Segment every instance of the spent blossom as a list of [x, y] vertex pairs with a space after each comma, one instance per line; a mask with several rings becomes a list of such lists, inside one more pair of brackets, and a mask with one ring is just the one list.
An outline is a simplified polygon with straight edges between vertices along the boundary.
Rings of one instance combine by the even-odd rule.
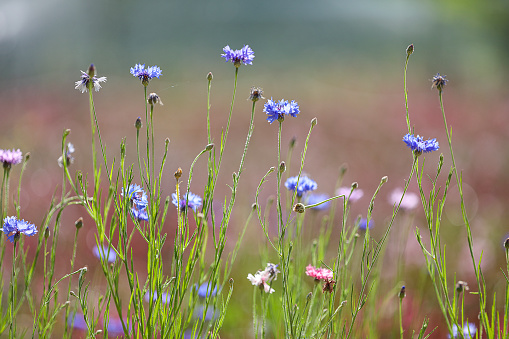
[[105, 81], [108, 79], [105, 77], [95, 77], [95, 67], [92, 63], [87, 72], [81, 71], [81, 79], [75, 82], [75, 89], [79, 90], [83, 93], [86, 92], [93, 87], [96, 92], [101, 89], [100, 83]]
[[267, 293], [273, 293], [275, 290], [270, 287], [272, 281], [277, 279], [277, 274], [281, 272], [276, 268], [279, 266], [268, 262], [266, 267], [263, 271], [261, 270], [257, 271], [254, 275], [248, 273], [247, 279], [251, 281], [252, 285], [258, 286], [259, 288], [264, 290]]
[[446, 84], [448, 80], [446, 79], [446, 75], [443, 76], [438, 73], [432, 78], [432, 88], [435, 87], [440, 91], [441, 91]]
[[411, 148], [415, 155], [419, 156], [423, 153], [428, 153], [439, 149], [439, 144], [435, 138], [433, 139], [424, 140], [420, 135], [415, 136], [412, 134], [406, 134], [403, 138], [403, 140], [407, 146]]
[[4, 150], [0, 149], [0, 162], [3, 163], [3, 167], [5, 168], [9, 168], [13, 165], [14, 165], [18, 164], [22, 162], [23, 158], [22, 152], [18, 149], [18, 150], [13, 149], [11, 150]]
[[17, 220], [16, 216], [12, 216], [10, 217], [6, 217], [3, 221], [3, 226], [0, 230], [4, 232], [11, 243], [13, 243], [18, 240], [21, 234], [28, 236], [34, 235], [38, 233], [37, 229], [35, 225], [25, 221], [26, 220]]
[[135, 66], [130, 68], [130, 73], [134, 76], [139, 78], [144, 86], [147, 86], [150, 80], [154, 78], [159, 78], [162, 74], [162, 73], [161, 69], [157, 66], [156, 65], [148, 67], [149, 68], [145, 69], [145, 64], [136, 64]]
[[297, 196], [300, 197], [306, 192], [316, 190], [317, 186], [317, 183], [306, 176], [305, 175], [298, 178], [298, 176], [288, 178], [285, 183], [285, 187], [289, 190], [293, 191], [297, 190]]
[[241, 64], [252, 65], [252, 62], [255, 56], [253, 51], [248, 45], [244, 45], [243, 49], [237, 50], [232, 50], [228, 45], [223, 48], [223, 54], [221, 54], [221, 57], [225, 58], [226, 63], [227, 62], [231, 61], [237, 69]]
[[[72, 155], [73, 152], [74, 154], [75, 149], [72, 143], [69, 142], [66, 146], [64, 151], [65, 157], [65, 161], [66, 166], [68, 166], [74, 162], [74, 158]], [[59, 167], [63, 167], [64, 163], [63, 157], [61, 155], [58, 159], [58, 163]]]
[[288, 115], [295, 117], [300, 113], [299, 106], [297, 102], [293, 100], [290, 103], [286, 100], [282, 99], [278, 102], [274, 101], [271, 97], [271, 99], [267, 101], [264, 105], [263, 111], [268, 115], [267, 120], [270, 124], [276, 120], [280, 121], [280, 122], [284, 121], [285, 116]]
[[180, 208], [181, 211], [185, 211], [186, 207], [186, 206], [190, 208], [195, 212], [196, 212], [197, 208], [202, 205], [202, 198], [199, 196], [190, 192], [188, 192], [184, 197], [179, 200], [176, 193], [172, 193], [172, 202], [175, 206]]

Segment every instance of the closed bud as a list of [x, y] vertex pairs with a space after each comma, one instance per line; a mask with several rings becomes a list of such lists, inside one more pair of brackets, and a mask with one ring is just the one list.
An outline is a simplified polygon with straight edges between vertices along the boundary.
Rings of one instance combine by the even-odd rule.
[[182, 175], [182, 169], [180, 168], [179, 167], [175, 173], [174, 172], [174, 177], [178, 180]]
[[456, 292], [459, 293], [470, 290], [469, 289], [468, 284], [466, 282], [462, 281], [458, 281], [456, 285]]
[[280, 173], [284, 173], [286, 170], [286, 165], [284, 161], [282, 161], [279, 166], [279, 171]]
[[88, 69], [88, 74], [90, 78], [93, 78], [95, 75], [96, 69], [94, 65], [95, 64], [91, 64]]
[[25, 155], [25, 161], [28, 161], [30, 158], [30, 152], [27, 152]]
[[509, 250], [509, 238], [507, 238], [504, 243], [504, 246], [506, 250]]
[[83, 218], [81, 217], [75, 221], [75, 226], [77, 229], [81, 229], [83, 225]]
[[209, 151], [213, 149], [214, 148], [214, 144], [212, 142], [210, 145], [209, 143], [206, 147], [206, 151]]
[[64, 137], [68, 136], [70, 134], [71, 130], [70, 129], [66, 129], [64, 132]]
[[356, 189], [358, 188], [358, 183], [357, 182], [353, 182], [351, 185], [351, 188], [355, 190]]
[[414, 46], [415, 45], [411, 44], [407, 47], [406, 52], [408, 57], [409, 56], [413, 53], [414, 49]]
[[317, 118], [316, 117], [311, 120], [311, 125], [314, 127], [317, 123]]
[[212, 81], [213, 77], [212, 71], [211, 73], [210, 71], [207, 75], [207, 77], [206, 77], [208, 81]]
[[251, 207], [254, 211], [255, 210], [258, 208], [258, 204], [254, 203], [253, 203]]
[[138, 131], [142, 126], [142, 124], [141, 117], [138, 117], [135, 122], [135, 126]]
[[169, 144], [170, 143], [170, 139], [168, 138], [166, 138], [165, 141], [165, 146], [167, 147]]
[[405, 298], [406, 294], [406, 289], [404, 285], [401, 288], [400, 293], [399, 291], [398, 297], [401, 299]]
[[48, 239], [50, 235], [50, 231], [49, 227], [46, 227], [44, 233], [45, 240], [46, 239]]
[[388, 178], [389, 177], [386, 176], [382, 177], [381, 182], [383, 184], [387, 182], [388, 182]]
[[297, 213], [304, 213], [305, 209], [305, 206], [301, 203], [297, 203], [293, 208], [293, 210]]

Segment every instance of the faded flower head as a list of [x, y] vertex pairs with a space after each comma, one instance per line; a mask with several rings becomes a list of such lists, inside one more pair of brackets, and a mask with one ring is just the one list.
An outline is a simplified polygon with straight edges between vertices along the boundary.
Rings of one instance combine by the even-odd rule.
[[93, 87], [96, 92], [101, 89], [100, 83], [105, 81], [108, 79], [105, 77], [95, 77], [95, 67], [92, 63], [89, 68], [88, 72], [81, 71], [81, 79], [75, 82], [75, 89], [80, 90], [82, 93], [87, 92]]
[[254, 276], [252, 274], [248, 274], [247, 279], [251, 281], [252, 285], [258, 286], [259, 288], [263, 290], [267, 293], [273, 293], [275, 290], [270, 287], [270, 284], [272, 281], [277, 279], [277, 274], [281, 272], [276, 268], [279, 266], [268, 262], [266, 268], [262, 271], [260, 270], [256, 272]]
[[285, 183], [285, 187], [289, 190], [293, 191], [297, 190], [297, 196], [300, 197], [306, 192], [316, 190], [317, 186], [317, 183], [306, 176], [301, 176], [298, 180], [298, 176], [294, 176], [296, 177], [291, 177], [287, 179]]
[[10, 217], [6, 217], [3, 221], [3, 226], [0, 230], [4, 232], [11, 243], [13, 243], [18, 240], [21, 234], [23, 234], [27, 236], [31, 236], [37, 234], [37, 230], [35, 225], [29, 223], [24, 220], [18, 220], [14, 215]]
[[439, 149], [439, 144], [435, 138], [433, 139], [424, 140], [420, 135], [415, 136], [412, 134], [406, 134], [403, 139], [406, 145], [411, 148], [415, 155], [419, 156], [423, 153], [428, 153]]
[[357, 188], [352, 191], [350, 187], [341, 187], [337, 189], [336, 194], [340, 196], [344, 195], [347, 199], [349, 195], [350, 197], [348, 201], [351, 202], [355, 202], [362, 198], [364, 194], [363, 190]]
[[17, 150], [4, 150], [0, 149], [0, 162], [2, 162], [4, 168], [9, 168], [13, 165], [15, 165], [21, 163], [23, 159], [23, 155], [21, 151], [19, 149]]
[[242, 64], [248, 65], [252, 65], [252, 62], [255, 56], [253, 51], [248, 45], [244, 45], [244, 47], [240, 50], [232, 50], [228, 45], [223, 48], [223, 54], [221, 54], [221, 57], [225, 58], [226, 63], [230, 61], [238, 68]]
[[251, 87], [251, 89], [249, 99], [250, 100], [254, 102], [258, 101], [260, 99], [265, 99], [263, 96], [263, 89], [259, 87]]
[[106, 258], [107, 262], [112, 263], [115, 261], [116, 257], [116, 253], [114, 249], [107, 246], [102, 246], [100, 247], [94, 246], [93, 250], [93, 254], [98, 258], [102, 258], [100, 259]]
[[153, 106], [153, 105], [158, 104], [163, 105], [162, 101], [159, 96], [155, 93], [150, 93], [148, 97], [148, 103]]
[[452, 326], [453, 336], [449, 335], [448, 334], [448, 338], [460, 338], [471, 339], [475, 338], [475, 335], [477, 331], [476, 325], [473, 323], [465, 322], [463, 328], [461, 329], [462, 333], [462, 336], [459, 336], [458, 329], [455, 323]]
[[[398, 187], [393, 190], [389, 196], [388, 200], [391, 205], [399, 204], [400, 200], [401, 202], [400, 208], [404, 210], [408, 211], [412, 210], [418, 206], [420, 202], [420, 198], [416, 193], [410, 192], [406, 192], [404, 196], [403, 195], [403, 190]], [[404, 197], [401, 201], [402, 196]]]
[[[65, 156], [66, 166], [68, 166], [74, 162], [74, 158], [72, 155], [73, 152], [74, 154], [75, 149], [72, 143], [69, 142], [66, 146], [64, 152]], [[63, 167], [64, 163], [62, 156], [61, 155], [58, 159], [58, 163], [59, 167]]]
[[161, 69], [157, 66], [156, 65], [148, 67], [149, 68], [145, 69], [145, 64], [136, 64], [135, 66], [130, 68], [130, 73], [134, 76], [139, 78], [144, 86], [147, 86], [150, 80], [154, 78], [159, 78], [162, 74], [162, 73]]
[[186, 205], [190, 208], [195, 212], [198, 207], [202, 205], [202, 198], [199, 196], [190, 192], [188, 192], [186, 196], [179, 200], [176, 194], [172, 192], [172, 202], [175, 206], [180, 208], [181, 211], [184, 211], [186, 209]]
[[278, 102], [274, 101], [272, 98], [265, 103], [263, 111], [268, 115], [267, 120], [270, 124], [276, 120], [280, 121], [284, 121], [285, 115], [290, 115], [295, 118], [300, 111], [298, 103], [292, 99], [291, 103], [286, 100], [282, 99]]
[[446, 84], [448, 80], [446, 79], [446, 75], [443, 76], [438, 73], [432, 78], [432, 88], [435, 87], [440, 91], [441, 91]]

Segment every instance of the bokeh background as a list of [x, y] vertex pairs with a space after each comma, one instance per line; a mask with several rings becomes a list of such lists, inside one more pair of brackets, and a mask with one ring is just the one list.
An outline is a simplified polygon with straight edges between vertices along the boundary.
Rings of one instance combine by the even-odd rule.
[[[211, 103], [212, 128], [217, 144], [227, 120], [235, 68], [219, 57], [225, 44], [235, 49], [249, 43], [256, 55], [253, 65], [240, 68], [236, 103], [218, 193], [220, 197], [227, 194], [232, 172], [237, 170], [249, 121], [251, 102], [247, 100], [251, 86], [263, 86], [265, 98], [294, 99], [301, 105], [299, 117], [284, 122], [283, 145], [295, 137], [297, 144], [289, 175], [296, 175], [297, 161], [312, 117], [319, 119], [309, 145], [304, 171], [318, 182], [318, 191], [332, 194], [340, 166], [348, 164], [344, 185], [357, 181], [366, 195], [352, 206], [351, 219], [366, 214], [368, 203], [382, 176], [390, 177], [375, 203], [373, 237], [378, 237], [385, 229], [392, 207], [387, 198], [392, 190], [403, 186], [411, 167], [411, 155], [401, 140], [406, 131], [403, 86], [403, 71], [406, 47], [412, 42], [416, 49], [410, 60], [408, 75], [410, 118], [416, 132], [427, 138], [436, 137], [446, 158], [445, 170], [450, 167], [446, 139], [436, 90], [431, 90], [431, 77], [439, 71], [450, 79], [444, 93], [444, 104], [453, 133], [456, 161], [463, 175], [468, 211], [473, 229], [476, 257], [483, 253], [482, 265], [489, 289], [495, 291], [505, 287], [500, 267], [505, 267], [503, 242], [509, 232], [506, 224], [509, 181], [509, 161], [507, 150], [509, 131], [508, 61], [509, 5], [506, 0], [344, 1], [332, 0], [304, 1], [125, 1], [1, 0], [0, 11], [0, 149], [17, 148], [32, 154], [22, 183], [21, 216], [37, 224], [43, 217], [53, 193], [60, 189], [62, 174], [57, 164], [63, 129], [72, 129], [69, 139], [76, 147], [74, 170], [91, 173], [90, 129], [87, 97], [73, 88], [82, 71], [94, 62], [99, 76], [109, 78], [94, 99], [109, 160], [119, 159], [119, 142], [125, 137], [130, 158], [135, 161], [135, 119], [144, 114], [143, 87], [128, 71], [136, 62], [160, 66], [164, 76], [151, 82], [148, 90], [158, 93], [165, 105], [157, 107], [155, 115], [157, 151], [161, 155], [165, 138], [171, 139], [165, 175], [165, 193], [169, 196], [174, 189], [173, 172], [181, 166], [185, 174], [195, 156], [206, 144], [206, 74], [214, 73]], [[390, 288], [407, 285], [405, 328], [416, 329], [425, 315], [431, 317], [430, 328], [439, 326], [433, 337], [444, 337], [444, 325], [412, 230], [424, 225], [422, 209], [413, 216], [399, 216], [389, 245], [405, 244], [406, 276], [397, 281], [388, 259], [385, 279]], [[261, 102], [257, 106], [256, 124], [229, 235], [232, 248], [251, 206], [260, 177], [276, 162], [277, 126], [266, 123]], [[264, 266], [257, 254], [265, 245], [259, 224], [253, 221], [246, 236], [257, 241], [244, 242], [233, 273], [237, 286], [224, 329], [224, 337], [237, 337], [251, 334], [251, 291], [246, 275]], [[464, 227], [460, 224], [458, 195], [452, 186], [443, 229], [451, 271], [475, 290]], [[60, 245], [62, 276], [69, 264], [74, 232], [74, 220], [84, 215], [86, 227], [81, 231], [77, 265], [93, 267], [94, 228], [83, 209], [76, 206], [65, 211]], [[379, 316], [381, 336], [395, 330], [397, 305], [393, 289], [377, 292], [389, 301], [379, 305], [386, 310]], [[206, 176], [204, 159], [194, 177], [192, 191], [202, 192]], [[467, 315], [474, 321], [478, 312], [475, 295], [466, 296]], [[425, 168], [433, 175], [439, 152], [427, 156]], [[99, 272], [90, 276], [98, 295], [104, 283]], [[176, 217], [169, 217], [165, 228], [173, 235]], [[263, 199], [274, 193], [270, 181], [263, 194]], [[143, 264], [145, 253], [140, 245], [139, 260]], [[172, 252], [168, 241], [168, 264]], [[409, 187], [415, 192], [415, 182]]]

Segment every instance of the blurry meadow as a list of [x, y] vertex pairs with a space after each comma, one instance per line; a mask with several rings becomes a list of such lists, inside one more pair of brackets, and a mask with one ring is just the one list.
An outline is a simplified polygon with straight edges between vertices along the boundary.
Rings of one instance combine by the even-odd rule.
[[[164, 105], [154, 105], [153, 125], [156, 172], [165, 151], [165, 139], [170, 139], [160, 183], [161, 207], [169, 196], [169, 208], [159, 231], [167, 237], [160, 253], [162, 277], [174, 278], [174, 247], [179, 224], [197, 230], [200, 217], [190, 211], [188, 225], [170, 200], [176, 188], [174, 173], [181, 167], [180, 196], [186, 192], [190, 168], [197, 155], [209, 144], [207, 132], [207, 73], [214, 74], [210, 84], [210, 130], [217, 158], [231, 106], [235, 67], [221, 57], [225, 45], [237, 50], [248, 44], [256, 55], [251, 65], [240, 65], [232, 116], [210, 211], [216, 215], [215, 227], [207, 214], [206, 251], [192, 274], [188, 289], [206, 282], [215, 259], [213, 232], [219, 235], [223, 211], [230, 199], [233, 173], [238, 173], [254, 103], [249, 99], [252, 86], [263, 88], [263, 97], [255, 106], [254, 126], [225, 239], [217, 285], [224, 301], [231, 293], [224, 317], [214, 314], [212, 322], [221, 319], [220, 338], [309, 337], [309, 331], [293, 336], [283, 330], [289, 326], [278, 303], [264, 304], [268, 297], [278, 300], [285, 289], [281, 275], [270, 284], [275, 293], [253, 298], [253, 284], [245, 278], [272, 263], [282, 266], [253, 209], [260, 181], [271, 167], [278, 169], [278, 120], [269, 125], [262, 107], [270, 98], [298, 101], [300, 114], [285, 119], [281, 137], [281, 160], [286, 161], [286, 171], [282, 175], [282, 204], [297, 222], [302, 219], [302, 229], [287, 237], [299, 235], [306, 264], [332, 268], [345, 229], [354, 230], [351, 241], [358, 238], [354, 260], [361, 261], [365, 233], [357, 228], [360, 218], [367, 218], [373, 196], [384, 176], [388, 177], [374, 200], [368, 236], [374, 246], [382, 240], [391, 224], [369, 290], [373, 296], [359, 313], [351, 338], [395, 338], [400, 336], [400, 317], [405, 338], [416, 337], [426, 316], [429, 320], [426, 332], [432, 338], [446, 338], [451, 331], [442, 312], [415, 232], [417, 228], [428, 246], [430, 238], [415, 173], [405, 197], [418, 199], [410, 209], [403, 204], [394, 217], [395, 192], [403, 190], [412, 168], [413, 154], [402, 140], [407, 129], [403, 75], [409, 43], [416, 47], [409, 60], [407, 79], [409, 117], [416, 134], [437, 139], [441, 149], [419, 156], [419, 171], [422, 165], [422, 187], [427, 198], [441, 154], [445, 155], [442, 173], [436, 182], [439, 197], [443, 195], [452, 164], [437, 89], [430, 86], [437, 71], [448, 79], [442, 94], [458, 172], [462, 176], [464, 200], [473, 239], [473, 255], [480, 264], [486, 289], [486, 311], [490, 316], [493, 303], [503, 319], [508, 274], [504, 242], [508, 238], [509, 162], [507, 147], [509, 136], [509, 49], [506, 43], [509, 30], [509, 7], [504, 1], [359, 1], [284, 1], [255, 3], [229, 0], [188, 2], [80, 1], [6, 1], [0, 2], [0, 149], [18, 149], [30, 155], [20, 184], [21, 164], [10, 170], [10, 203], [2, 218], [16, 214], [15, 203], [19, 205], [19, 216], [37, 226], [39, 234], [22, 239], [27, 261], [33, 260], [37, 245], [44, 237], [43, 223], [53, 197], [61, 198], [63, 180], [71, 188], [57, 160], [62, 154], [62, 134], [70, 129], [65, 141], [74, 144], [73, 163], [68, 166], [71, 179], [81, 170], [93, 191], [94, 166], [92, 160], [89, 95], [73, 88], [92, 62], [98, 76], [108, 77], [93, 97], [108, 166], [115, 162], [115, 182], [124, 140], [126, 168], [134, 164], [132, 182], [144, 186], [138, 170], [136, 118], [143, 117], [142, 137], [147, 126], [144, 87], [129, 71], [136, 64], [158, 65], [163, 75], [149, 82], [148, 91], [157, 93]], [[54, 281], [85, 266], [90, 311], [109, 288], [102, 264], [93, 252], [99, 228], [82, 205], [68, 205], [59, 217], [60, 228], [55, 253]], [[468, 321], [480, 328], [478, 291], [456, 179], [452, 177], [441, 221], [440, 234], [451, 297], [459, 280], [468, 283], [457, 324]], [[307, 147], [302, 173], [317, 182], [316, 194], [339, 195], [336, 189], [357, 183], [362, 196], [344, 205], [342, 197], [332, 201], [323, 209], [306, 209], [303, 218], [290, 211], [292, 197], [283, 184], [288, 177], [298, 176], [303, 149]], [[266, 212], [269, 239], [278, 238], [278, 213], [275, 205], [267, 212], [268, 201], [276, 201], [276, 173], [268, 177], [257, 199], [261, 216]], [[2, 337], [7, 336], [13, 245], [5, 240], [5, 255], [2, 266]], [[143, 285], [147, 275], [148, 244], [142, 235], [135, 232], [130, 243], [133, 267]], [[202, 196], [209, 181], [210, 161], [207, 152], [195, 163], [190, 191]], [[17, 337], [46, 337], [40, 333], [32, 335], [34, 315], [26, 304], [16, 310]], [[67, 334], [65, 310], [55, 315], [51, 337], [87, 338], [87, 329], [77, 327]], [[40, 253], [31, 285], [32, 297], [38, 303], [48, 288]], [[80, 277], [78, 273], [61, 281], [55, 302], [76, 304], [76, 298], [66, 295], [68, 283], [76, 294]], [[287, 274], [300, 276], [302, 303], [309, 292], [326, 297], [309, 276], [291, 271]], [[123, 317], [132, 296], [123, 270], [119, 270]], [[109, 188], [99, 143], [96, 139], [97, 163], [102, 170], [101, 195], [105, 201]], [[179, 328], [187, 329], [195, 314], [182, 311]], [[266, 315], [253, 315], [254, 301], [269, 307]], [[120, 317], [111, 300], [109, 323]], [[256, 319], [266, 319], [266, 333], [256, 328]], [[51, 243], [57, 215], [48, 223]], [[239, 252], [230, 269], [227, 264], [239, 243]], [[124, 336], [125, 327], [118, 332], [110, 329], [109, 337]], [[170, 332], [155, 332], [154, 337], [176, 337]], [[84, 225], [77, 233], [75, 223], [82, 216]], [[318, 120], [306, 144], [313, 117]], [[339, 307], [342, 290], [330, 308]], [[407, 295], [398, 299], [403, 285]], [[334, 337], [347, 337], [336, 329]], [[128, 229], [133, 231], [133, 221], [127, 220]], [[77, 254], [70, 269], [74, 246]], [[353, 323], [342, 316], [347, 328]], [[18, 297], [22, 295], [23, 284], [19, 284]], [[124, 186], [121, 179], [116, 194]]]

